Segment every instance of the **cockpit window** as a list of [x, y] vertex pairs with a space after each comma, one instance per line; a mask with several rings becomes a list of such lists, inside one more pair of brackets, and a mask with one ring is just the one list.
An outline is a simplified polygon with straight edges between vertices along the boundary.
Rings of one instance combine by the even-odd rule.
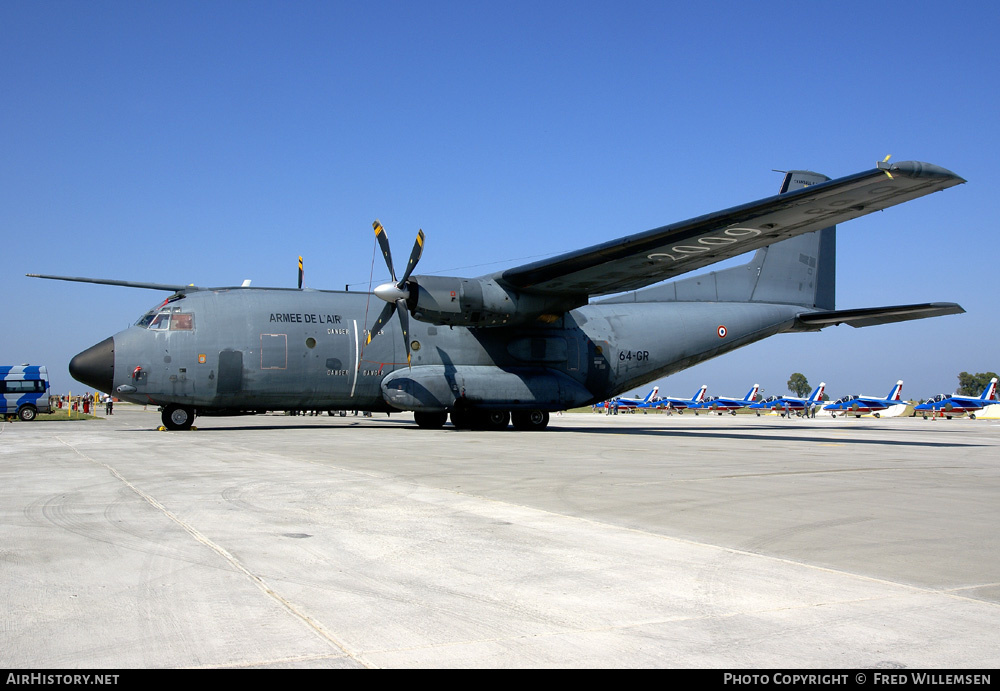
[[170, 318], [170, 312], [160, 312], [153, 317], [148, 326], [149, 330], [165, 330], [169, 328]]
[[193, 330], [193, 316], [189, 312], [186, 316], [190, 319], [180, 321], [180, 326], [171, 326], [171, 314], [175, 320], [180, 313], [181, 307], [172, 305], [187, 297], [183, 294], [174, 294], [148, 311], [136, 321], [135, 325], [143, 328], [159, 330], [169, 329], [174, 330]]
[[194, 314], [189, 312], [181, 312], [179, 307], [172, 308], [156, 308], [147, 313], [136, 322], [137, 326], [151, 330], [194, 331]]
[[193, 330], [193, 314], [189, 313], [176, 313], [172, 315], [170, 326], [170, 330], [176, 330], [189, 331]]
[[135, 325], [144, 328], [148, 328], [153, 319], [156, 315], [157, 308], [153, 308], [142, 316], [136, 321]]

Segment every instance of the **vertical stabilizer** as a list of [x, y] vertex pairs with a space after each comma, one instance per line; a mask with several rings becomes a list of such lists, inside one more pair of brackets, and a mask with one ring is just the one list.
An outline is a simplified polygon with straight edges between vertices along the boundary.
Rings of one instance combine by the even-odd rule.
[[[756, 302], [769, 302], [801, 305], [818, 309], [835, 310], [835, 293], [836, 251], [835, 226], [773, 244], [758, 251], [751, 263], [758, 268], [757, 281], [750, 300]], [[791, 171], [786, 174], [781, 187], [781, 194], [829, 180], [826, 176], [808, 171]]]
[[812, 393], [807, 400], [808, 403], [814, 403], [822, 400], [825, 388], [825, 382], [821, 382], [821, 383]]

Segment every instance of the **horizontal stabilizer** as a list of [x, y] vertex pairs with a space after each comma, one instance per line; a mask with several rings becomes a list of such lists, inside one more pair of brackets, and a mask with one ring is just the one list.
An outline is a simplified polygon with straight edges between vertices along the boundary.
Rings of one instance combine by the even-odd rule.
[[964, 313], [964, 309], [956, 303], [937, 302], [918, 304], [856, 309], [811, 312], [798, 315], [795, 325], [792, 330], [812, 330], [834, 325], [847, 324], [856, 328], [933, 317]]

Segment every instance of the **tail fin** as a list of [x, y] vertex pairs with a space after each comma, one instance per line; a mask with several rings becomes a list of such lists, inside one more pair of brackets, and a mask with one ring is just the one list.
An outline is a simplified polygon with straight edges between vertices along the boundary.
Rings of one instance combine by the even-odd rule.
[[821, 382], [821, 383], [810, 395], [807, 402], [812, 403], [821, 400], [825, 389], [825, 382]]
[[756, 397], [759, 390], [759, 384], [755, 383], [751, 389], [746, 395], [743, 400], [747, 402], [752, 402], [756, 400]]
[[[751, 263], [758, 275], [750, 300], [757, 302], [770, 302], [794, 304], [821, 309], [835, 310], [836, 248], [836, 226], [772, 244], [757, 251]], [[808, 171], [791, 171], [786, 174], [779, 194], [829, 180], [826, 176]]]
[[648, 402], [652, 400], [656, 396], [658, 392], [658, 386], [655, 386], [646, 396], [643, 400], [643, 402]]
[[997, 383], [998, 379], [993, 377], [990, 382], [983, 392], [980, 398], [983, 400], [997, 400], [996, 391]]
[[693, 398], [693, 401], [700, 402], [704, 401], [705, 396], [707, 388], [707, 385], [702, 385], [698, 391]]
[[887, 400], [893, 401], [897, 401], [901, 400], [901, 392], [903, 381], [899, 380], [892, 388], [887, 396]]

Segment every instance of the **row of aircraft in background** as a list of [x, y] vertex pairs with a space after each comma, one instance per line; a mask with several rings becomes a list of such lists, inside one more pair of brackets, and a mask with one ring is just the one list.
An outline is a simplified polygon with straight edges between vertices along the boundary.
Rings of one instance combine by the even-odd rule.
[[[595, 409], [607, 411], [609, 407], [628, 412], [651, 409], [672, 410], [682, 414], [685, 410], [714, 412], [721, 415], [725, 412], [735, 415], [738, 410], [745, 408], [755, 411], [758, 416], [764, 411], [780, 413], [783, 417], [814, 412], [822, 402], [826, 384], [822, 382], [808, 397], [774, 396], [758, 400], [759, 385], [755, 383], [743, 398], [723, 397], [706, 398], [707, 385], [702, 385], [690, 399], [671, 397], [658, 398], [659, 386], [654, 387], [642, 398], [621, 398], [597, 404]], [[997, 378], [993, 378], [979, 397], [940, 394], [914, 407], [915, 414], [924, 417], [943, 416], [949, 419], [957, 415], [967, 414], [974, 420], [977, 413], [987, 406], [1000, 403], [997, 396]], [[885, 398], [859, 395], [848, 395], [822, 406], [832, 417], [853, 415], [858, 418], [869, 413], [877, 418], [890, 407], [905, 405], [906, 401], [901, 396], [903, 381], [899, 380], [894, 384]]]

